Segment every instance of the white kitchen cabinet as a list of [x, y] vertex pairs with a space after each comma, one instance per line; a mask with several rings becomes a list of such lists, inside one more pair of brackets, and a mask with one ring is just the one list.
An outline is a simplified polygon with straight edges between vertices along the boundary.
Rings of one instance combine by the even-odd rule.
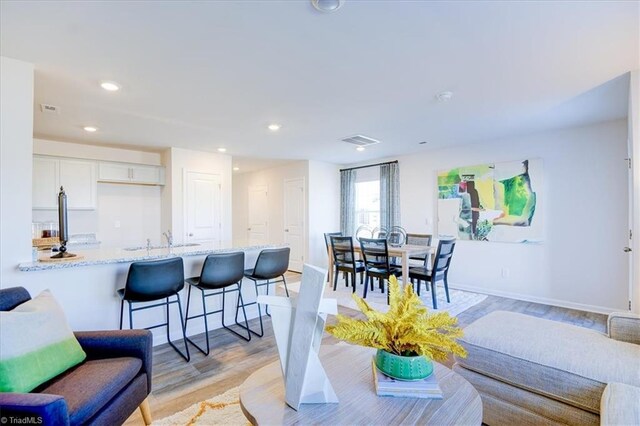
[[156, 185], [164, 185], [164, 168], [160, 166], [143, 165], [135, 164], [108, 162], [99, 162], [98, 180], [102, 182], [126, 183], [133, 184]]
[[131, 179], [131, 169], [128, 164], [114, 163], [100, 162], [98, 165], [98, 181], [114, 182], [125, 183], [129, 183]]
[[95, 167], [95, 162], [89, 161], [66, 159], [60, 159], [60, 185], [64, 187], [68, 200], [68, 208], [76, 210], [95, 210], [97, 206], [97, 185]]
[[97, 205], [97, 185], [95, 167], [95, 162], [91, 161], [53, 157], [39, 156], [34, 156], [33, 163], [33, 189], [32, 208], [45, 210], [57, 209], [57, 196], [62, 185], [68, 198], [68, 210], [95, 210]]
[[32, 209], [57, 209], [57, 196], [59, 189], [59, 160], [54, 158], [46, 157], [34, 157], [33, 161], [32, 204]]

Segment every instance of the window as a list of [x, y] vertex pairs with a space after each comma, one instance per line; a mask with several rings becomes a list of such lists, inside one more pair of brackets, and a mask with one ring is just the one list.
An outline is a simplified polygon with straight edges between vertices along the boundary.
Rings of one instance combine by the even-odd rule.
[[356, 182], [355, 187], [355, 202], [355, 229], [363, 225], [370, 227], [371, 229], [380, 227], [380, 181], [378, 180], [369, 181]]

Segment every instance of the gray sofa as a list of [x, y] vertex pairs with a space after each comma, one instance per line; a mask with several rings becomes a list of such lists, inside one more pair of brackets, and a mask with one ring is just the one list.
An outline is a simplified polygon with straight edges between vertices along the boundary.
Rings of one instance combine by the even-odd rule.
[[510, 312], [497, 311], [477, 320], [466, 328], [462, 343], [468, 351], [468, 358], [457, 358], [453, 369], [466, 378], [480, 393], [483, 403], [483, 422], [489, 425], [550, 425], [554, 424], [587, 425], [600, 424], [600, 413], [604, 424], [640, 424], [640, 404], [626, 404], [640, 394], [640, 316], [625, 313], [609, 315], [607, 334], [572, 325]]

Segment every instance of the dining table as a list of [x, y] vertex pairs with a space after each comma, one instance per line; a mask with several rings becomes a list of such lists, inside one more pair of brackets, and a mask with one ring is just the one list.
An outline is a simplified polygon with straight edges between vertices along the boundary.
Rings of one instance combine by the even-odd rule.
[[[404, 283], [409, 282], [409, 259], [413, 256], [422, 256], [426, 255], [430, 258], [436, 251], [437, 247], [433, 246], [417, 245], [406, 244], [399, 246], [393, 246], [389, 244], [388, 247], [388, 253], [389, 257], [401, 257], [402, 275], [402, 282]], [[329, 283], [333, 282], [335, 270], [334, 261], [331, 245], [329, 243], [329, 272]], [[358, 240], [354, 237], [353, 245], [354, 253], [362, 257], [362, 251]]]

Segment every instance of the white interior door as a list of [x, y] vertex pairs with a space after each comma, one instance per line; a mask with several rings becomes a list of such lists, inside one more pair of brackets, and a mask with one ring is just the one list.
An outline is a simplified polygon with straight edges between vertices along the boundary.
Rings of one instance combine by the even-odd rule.
[[189, 242], [208, 241], [220, 241], [221, 235], [221, 187], [219, 175], [202, 173], [187, 171], [185, 181], [185, 225], [186, 235], [185, 241]]
[[257, 186], [249, 187], [248, 192], [248, 216], [247, 237], [249, 242], [257, 244], [264, 244], [268, 242], [268, 191], [267, 186], [261, 185]]
[[640, 267], [640, 265], [635, 265], [633, 253], [632, 254], [634, 232], [635, 233], [639, 232], [634, 227], [634, 171], [632, 165], [634, 150], [633, 143], [630, 136], [628, 139], [628, 158], [626, 159], [628, 168], [628, 227], [629, 231], [627, 244], [624, 248], [625, 255], [628, 260], [628, 280], [629, 284], [628, 291], [628, 310], [636, 312], [638, 311], [638, 307], [633, 307], [633, 301], [636, 300], [635, 293], [637, 291], [640, 284], [636, 283], [636, 288], [634, 288], [634, 268]]
[[289, 269], [293, 271], [301, 272], [304, 262], [305, 236], [305, 210], [306, 198], [304, 180], [302, 177], [297, 179], [285, 180], [284, 201], [284, 240], [289, 246], [291, 250]]

